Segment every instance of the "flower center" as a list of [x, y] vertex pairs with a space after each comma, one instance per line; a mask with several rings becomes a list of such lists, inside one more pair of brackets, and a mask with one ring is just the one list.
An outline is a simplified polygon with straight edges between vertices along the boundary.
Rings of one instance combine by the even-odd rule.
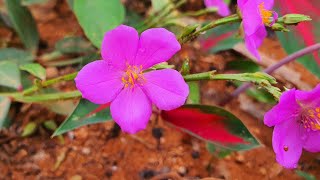
[[320, 130], [320, 107], [315, 107], [317, 108], [311, 108], [304, 111], [306, 112], [302, 112], [301, 119], [301, 123], [302, 123], [304, 128], [310, 130], [316, 131]]
[[128, 65], [128, 66], [124, 74], [121, 79], [125, 86], [125, 88], [129, 87], [133, 88], [136, 83], [140, 83], [140, 84], [144, 82], [145, 80], [142, 70], [142, 66], [134, 66]]
[[264, 24], [269, 25], [273, 23], [274, 21], [273, 15], [273, 11], [266, 10], [264, 6], [264, 2], [263, 1], [260, 5], [259, 3], [260, 16], [261, 14], [262, 21]]

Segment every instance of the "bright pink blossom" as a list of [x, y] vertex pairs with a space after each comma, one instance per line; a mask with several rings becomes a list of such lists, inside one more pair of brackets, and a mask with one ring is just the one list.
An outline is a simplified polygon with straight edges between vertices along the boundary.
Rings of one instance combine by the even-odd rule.
[[77, 88], [81, 91], [83, 97], [97, 104], [103, 104], [111, 102], [110, 108], [112, 117], [120, 126], [123, 131], [130, 133], [134, 133], [145, 128], [149, 120], [152, 113], [152, 103], [162, 110], [172, 110], [184, 104], [189, 93], [189, 89], [180, 73], [172, 69], [168, 69], [146, 72], [146, 70], [156, 64], [167, 61], [177, 52], [182, 49], [174, 34], [163, 28], [156, 28], [147, 30], [142, 33], [140, 37], [134, 28], [125, 25], [121, 25], [116, 28], [106, 33], [103, 40], [101, 50], [102, 60], [98, 60], [88, 64], [80, 71], [75, 80]]
[[242, 20], [244, 29], [245, 37], [245, 43], [248, 50], [260, 61], [260, 57], [258, 53], [257, 49], [262, 43], [264, 39], [267, 35], [267, 31], [266, 30], [265, 25], [270, 26], [274, 23], [277, 18], [277, 13], [269, 10], [273, 7], [274, 0], [238, 0], [237, 3], [242, 15]]
[[278, 104], [265, 114], [264, 122], [268, 127], [274, 126], [273, 137], [273, 148], [275, 152], [278, 163], [287, 168], [296, 168], [303, 149], [304, 149], [310, 152], [320, 152], [320, 84], [311, 91], [303, 91], [292, 89], [283, 93]]
[[218, 9], [218, 13], [219, 15], [225, 17], [223, 16], [227, 16], [230, 15], [230, 11], [228, 5], [223, 1], [225, 0], [204, 0], [204, 2], [207, 8], [208, 7], [217, 7]]

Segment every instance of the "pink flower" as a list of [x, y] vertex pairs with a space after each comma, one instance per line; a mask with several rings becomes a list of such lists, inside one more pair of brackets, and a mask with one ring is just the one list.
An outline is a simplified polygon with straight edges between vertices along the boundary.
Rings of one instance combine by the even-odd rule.
[[248, 50], [260, 61], [260, 57], [258, 53], [257, 49], [262, 43], [264, 39], [267, 35], [267, 31], [266, 30], [265, 25], [270, 26], [275, 22], [278, 16], [277, 13], [276, 13], [272, 11], [268, 11], [272, 8], [274, 1], [272, 0], [238, 0], [237, 3], [242, 15], [242, 20], [244, 28], [245, 36], [245, 43]]
[[274, 126], [273, 137], [273, 148], [275, 152], [278, 163], [287, 168], [296, 168], [303, 149], [304, 149], [310, 152], [320, 152], [320, 84], [311, 91], [307, 92], [293, 89], [283, 93], [278, 104], [265, 114], [264, 122], [268, 127]]
[[145, 128], [152, 113], [152, 103], [162, 110], [172, 110], [184, 104], [189, 93], [189, 89], [180, 73], [172, 69], [168, 69], [146, 72], [146, 70], [156, 64], [167, 61], [177, 52], [182, 49], [174, 34], [162, 28], [155, 28], [144, 31], [139, 38], [138, 32], [133, 28], [125, 25], [121, 25], [116, 28], [106, 33], [103, 40], [101, 50], [102, 60], [98, 60], [88, 64], [80, 71], [75, 80], [77, 88], [81, 91], [83, 97], [96, 104], [103, 104], [111, 102], [110, 110], [113, 118], [123, 131], [130, 133], [134, 133]]
[[208, 7], [217, 7], [218, 9], [218, 13], [219, 15], [225, 17], [223, 16], [227, 16], [230, 15], [230, 11], [227, 4], [223, 1], [225, 0], [204, 0], [205, 6]]

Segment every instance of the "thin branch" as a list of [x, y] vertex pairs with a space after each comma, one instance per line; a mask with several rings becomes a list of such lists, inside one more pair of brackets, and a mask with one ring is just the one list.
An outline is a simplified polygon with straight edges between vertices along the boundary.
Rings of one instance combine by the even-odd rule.
[[[319, 43], [312, 45], [298, 51], [284, 58], [277, 63], [263, 70], [264, 73], [270, 74], [282, 66], [297, 59], [298, 58], [311, 53], [320, 49], [320, 43]], [[236, 97], [247, 89], [251, 86], [251, 83], [245, 83], [234, 91], [229, 98], [220, 103], [221, 106], [223, 106], [227, 103], [232, 99]]]

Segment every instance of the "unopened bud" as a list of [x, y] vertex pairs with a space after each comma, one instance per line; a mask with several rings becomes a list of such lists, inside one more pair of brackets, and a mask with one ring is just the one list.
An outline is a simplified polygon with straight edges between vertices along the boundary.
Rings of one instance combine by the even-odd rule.
[[289, 32], [290, 30], [285, 27], [283, 27], [285, 26], [279, 23], [274, 23], [271, 28], [272, 30], [276, 31]]
[[297, 24], [301, 22], [307, 21], [311, 21], [313, 19], [309, 18], [311, 17], [306, 15], [300, 14], [288, 14], [284, 15], [285, 16], [279, 18], [278, 21], [279, 22], [281, 22], [287, 25], [292, 25]]

